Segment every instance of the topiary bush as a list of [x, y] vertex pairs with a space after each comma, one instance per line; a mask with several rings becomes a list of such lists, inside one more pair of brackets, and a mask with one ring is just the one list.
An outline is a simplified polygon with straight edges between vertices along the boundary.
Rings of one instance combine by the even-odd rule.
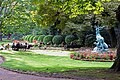
[[42, 35], [38, 36], [38, 39], [36, 39], [40, 42], [43, 42], [43, 40], [45, 36], [46, 35]]
[[22, 40], [25, 40], [26, 36], [24, 36], [23, 35]]
[[25, 40], [27, 39], [27, 36], [23, 36], [22, 39]]
[[65, 41], [68, 45], [69, 44], [76, 39], [75, 38], [73, 35], [68, 35], [65, 37]]
[[31, 35], [30, 39], [29, 37], [29, 42], [33, 42], [33, 40], [35, 36]]
[[52, 42], [57, 45], [61, 44], [63, 41], [63, 37], [61, 35], [57, 35], [53, 37]]
[[27, 35], [26, 38], [27, 41], [29, 41], [29, 39], [31, 36], [32, 35]]
[[27, 40], [28, 35], [24, 36], [23, 35], [22, 40]]
[[37, 35], [35, 36], [34, 36], [33, 40], [38, 40], [39, 35], [38, 37]]
[[43, 42], [45, 44], [49, 43], [50, 45], [52, 43], [53, 35], [48, 35], [44, 37]]

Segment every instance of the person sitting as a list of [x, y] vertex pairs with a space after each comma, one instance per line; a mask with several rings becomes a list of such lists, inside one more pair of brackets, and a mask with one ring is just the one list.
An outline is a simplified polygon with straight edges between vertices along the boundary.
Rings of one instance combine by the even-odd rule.
[[8, 43], [5, 47], [5, 50], [9, 50], [10, 49], [10, 45]]
[[16, 51], [19, 51], [20, 47], [20, 45], [19, 41], [16, 45]]

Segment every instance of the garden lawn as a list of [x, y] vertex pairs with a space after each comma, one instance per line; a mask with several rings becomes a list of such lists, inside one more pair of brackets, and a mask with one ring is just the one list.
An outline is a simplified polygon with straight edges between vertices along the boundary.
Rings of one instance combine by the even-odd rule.
[[3, 44], [11, 43], [12, 41], [13, 40], [9, 40], [3, 39], [3, 41], [0, 41], [0, 45]]
[[3, 55], [6, 59], [6, 61], [2, 64], [0, 65], [7, 68], [20, 70], [27, 71], [45, 72], [56, 73], [54, 72], [59, 73], [60, 73], [71, 76], [71, 75], [74, 76], [91, 77], [100, 78], [110, 78], [112, 79], [115, 74], [116, 78], [119, 78], [120, 75], [116, 75], [116, 73], [112, 73], [106, 70], [114, 63], [112, 62], [91, 62], [87, 61], [73, 60], [68, 57], [52, 56], [37, 54], [31, 52], [27, 52], [23, 51], [22, 52], [18, 52], [14, 54], [0, 52], [0, 55]]

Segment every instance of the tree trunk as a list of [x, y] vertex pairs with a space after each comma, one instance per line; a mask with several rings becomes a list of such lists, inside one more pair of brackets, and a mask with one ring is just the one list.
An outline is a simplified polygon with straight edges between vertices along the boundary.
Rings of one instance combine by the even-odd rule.
[[120, 71], [120, 5], [119, 5], [117, 10], [116, 11], [116, 19], [117, 19], [119, 23], [118, 27], [118, 31], [117, 44], [117, 51], [116, 58], [114, 63], [110, 69], [113, 69], [115, 71]]
[[112, 48], [116, 47], [117, 43], [116, 35], [114, 29], [114, 28], [113, 26], [110, 30], [109, 28], [109, 32], [111, 39], [111, 46]]
[[117, 52], [115, 61], [111, 68], [109, 69], [113, 69], [115, 71], [120, 71], [120, 25], [119, 23], [118, 30], [119, 28], [118, 35], [117, 44], [118, 44], [117, 48]]

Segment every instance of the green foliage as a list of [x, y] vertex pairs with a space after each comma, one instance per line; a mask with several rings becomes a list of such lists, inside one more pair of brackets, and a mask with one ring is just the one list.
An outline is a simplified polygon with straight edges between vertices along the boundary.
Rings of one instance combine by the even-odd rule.
[[31, 35], [28, 41], [31, 42], [33, 42], [33, 40], [35, 36]]
[[53, 35], [49, 35], [45, 36], [43, 40], [44, 44], [50, 43], [51, 44], [52, 43]]
[[65, 41], [68, 45], [69, 44], [76, 39], [75, 38], [73, 35], [69, 35], [65, 37]]
[[13, 40], [21, 40], [23, 36], [23, 35], [19, 33], [16, 33], [11, 36]]
[[[91, 67], [96, 69], [97, 68], [99, 69], [100, 67], [105, 68], [105, 67], [109, 68], [112, 64], [112, 62], [106, 62], [108, 63], [102, 62], [95, 62], [83, 61], [73, 60], [68, 57], [69, 56], [65, 57], [55, 56], [51, 56], [36, 54], [32, 52], [28, 52], [24, 51], [25, 52], [18, 52], [14, 54], [14, 56], [9, 53], [5, 53], [1, 52], [0, 55], [4, 56], [8, 61], [6, 61], [2, 64], [0, 65], [4, 67], [13, 69], [18, 70], [28, 71], [31, 72], [29, 71], [36, 72], [50, 72], [48, 73], [52, 72], [50, 73], [58, 72], [62, 72], [70, 70], [78, 70], [83, 69], [82, 71], [84, 71], [84, 69], [89, 69], [90, 69], [92, 72]], [[26, 63], [28, 64], [25, 64]]]
[[61, 35], [57, 35], [53, 37], [52, 42], [57, 45], [61, 44], [63, 41], [63, 37]]
[[29, 39], [31, 36], [32, 35], [27, 35], [26, 38], [27, 41], [29, 41]]
[[28, 35], [24, 36], [23, 35], [22, 40], [27, 40]]
[[63, 40], [65, 43], [65, 37], [68, 35], [66, 34], [62, 34]]
[[91, 34], [87, 35], [86, 34], [85, 41], [85, 46], [90, 47], [92, 47], [94, 42], [95, 42], [95, 39], [96, 41], [95, 35]]
[[45, 35], [41, 35], [37, 37], [39, 38], [37, 40], [41, 42], [43, 42], [43, 38], [44, 40]]
[[28, 33], [31, 29], [32, 28], [34, 27], [32, 26], [36, 27], [35, 22], [33, 22], [33, 14], [30, 12], [34, 11], [35, 5], [31, 5], [31, 2], [30, 1], [22, 0], [3, 0], [1, 1], [0, 2], [0, 7], [2, 7], [1, 11], [0, 9], [0, 15], [3, 17], [0, 17], [0, 22], [3, 24], [0, 24], [1, 28], [0, 26], [0, 30], [2, 30], [2, 32], [7, 34], [9, 33], [20, 32], [24, 34]]
[[107, 30], [105, 29], [104, 28], [101, 32], [102, 37], [104, 37], [105, 44], [106, 42], [109, 46], [111, 43], [111, 39], [109, 34]]
[[23, 40], [27, 40], [27, 36], [23, 36], [22, 38]]
[[38, 36], [39, 37], [37, 34], [36, 36], [34, 36], [33, 40], [38, 40]]
[[71, 41], [74, 43], [78, 45], [82, 45], [82, 42], [80, 38], [77, 40]]

